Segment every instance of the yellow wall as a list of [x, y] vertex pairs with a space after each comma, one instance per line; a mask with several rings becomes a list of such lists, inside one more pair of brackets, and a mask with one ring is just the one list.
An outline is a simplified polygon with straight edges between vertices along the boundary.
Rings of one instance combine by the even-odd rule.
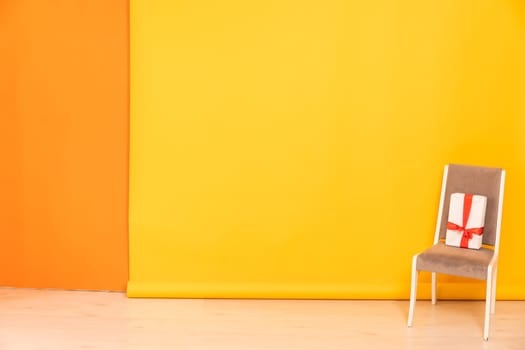
[[[519, 0], [372, 1], [342, 0], [211, 1], [131, 0], [131, 128], [130, 279], [127, 292], [131, 296], [355, 298], [407, 298], [411, 256], [431, 243], [436, 216], [443, 164], [451, 162], [505, 167], [508, 171], [500, 265], [498, 298], [525, 298], [525, 277], [521, 255], [525, 241], [520, 204], [525, 196], [525, 35], [525, 9]], [[469, 290], [483, 297], [482, 284], [445, 277], [440, 297], [464, 297]]]

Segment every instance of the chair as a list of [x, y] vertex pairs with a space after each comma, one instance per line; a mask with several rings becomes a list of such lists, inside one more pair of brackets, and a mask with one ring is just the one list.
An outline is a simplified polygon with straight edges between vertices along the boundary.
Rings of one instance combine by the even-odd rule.
[[[505, 171], [503, 169], [450, 164], [445, 166], [441, 192], [438, 216], [433, 246], [414, 256], [412, 260], [412, 273], [408, 327], [412, 327], [416, 299], [418, 276], [419, 271], [430, 271], [432, 278], [432, 304], [436, 304], [437, 273], [486, 280], [486, 295], [483, 339], [488, 341], [490, 316], [495, 310], [495, 302], [500, 232], [505, 176]], [[444, 241], [446, 233], [448, 218], [450, 195], [455, 192], [464, 193], [480, 194], [487, 197], [487, 203], [483, 236], [483, 246], [480, 250], [458, 248], [445, 245]]]

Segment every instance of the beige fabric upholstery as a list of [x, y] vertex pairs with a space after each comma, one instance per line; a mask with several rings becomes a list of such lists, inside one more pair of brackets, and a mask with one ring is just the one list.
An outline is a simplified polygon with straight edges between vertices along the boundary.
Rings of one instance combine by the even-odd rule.
[[446, 235], [446, 229], [449, 209], [450, 195], [455, 192], [462, 193], [467, 193], [483, 195], [487, 197], [487, 205], [485, 217], [485, 225], [483, 237], [483, 244], [495, 246], [499, 195], [502, 169], [451, 164], [448, 168], [448, 174], [444, 201], [443, 212], [439, 234], [440, 239], [444, 239]]
[[467, 249], [448, 246], [441, 242], [429, 248], [419, 255], [417, 259], [417, 270], [428, 271], [464, 277], [486, 280], [487, 276], [487, 269], [494, 252], [492, 249], [483, 248], [479, 250]]
[[[447, 180], [445, 187], [445, 195], [443, 199], [443, 208], [439, 232], [439, 239], [445, 239], [449, 208], [450, 196], [453, 192], [477, 194], [487, 196], [487, 205], [485, 217], [485, 226], [483, 236], [483, 243], [488, 246], [494, 246], [496, 242], [499, 194], [502, 169], [461, 165], [449, 165]], [[492, 249], [484, 248], [477, 250], [446, 246], [442, 241], [418, 255], [416, 265], [417, 271], [427, 271], [459, 276], [487, 280], [487, 268], [494, 253]]]

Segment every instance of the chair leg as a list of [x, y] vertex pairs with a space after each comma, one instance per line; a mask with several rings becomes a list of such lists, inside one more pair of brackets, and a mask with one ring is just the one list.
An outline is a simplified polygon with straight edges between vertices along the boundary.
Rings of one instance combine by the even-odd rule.
[[433, 272], [432, 271], [431, 277], [432, 275], [432, 292], [431, 290], [432, 296], [432, 304], [435, 305], [437, 301], [437, 273]]
[[494, 314], [495, 312], [496, 293], [497, 275], [498, 271], [497, 264], [496, 267], [494, 269], [492, 281], [491, 302], [491, 314]]
[[490, 322], [490, 318], [492, 299], [492, 276], [493, 278], [492, 270], [492, 266], [489, 265], [487, 273], [486, 297], [485, 314], [484, 327], [483, 338], [486, 342], [488, 339]]
[[412, 327], [415, 306], [417, 291], [418, 276], [418, 272], [416, 268], [417, 259], [417, 255], [413, 256], [412, 267], [411, 289], [410, 296], [410, 302], [408, 320], [408, 327]]

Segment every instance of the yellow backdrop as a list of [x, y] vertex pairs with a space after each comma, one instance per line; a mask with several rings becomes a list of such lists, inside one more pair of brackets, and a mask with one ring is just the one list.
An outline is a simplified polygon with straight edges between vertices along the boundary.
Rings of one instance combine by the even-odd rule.
[[[520, 0], [371, 1], [319, 0], [212, 1], [131, 0], [131, 131], [130, 274], [128, 296], [306, 298], [407, 298], [409, 289], [411, 256], [432, 243], [443, 165], [450, 162], [505, 167], [508, 173], [503, 223], [498, 298], [525, 298], [522, 251], [525, 244], [521, 203], [525, 197], [525, 37], [525, 9]], [[485, 296], [482, 283], [443, 277], [439, 297]], [[422, 297], [428, 294], [425, 288], [420, 288]]]

